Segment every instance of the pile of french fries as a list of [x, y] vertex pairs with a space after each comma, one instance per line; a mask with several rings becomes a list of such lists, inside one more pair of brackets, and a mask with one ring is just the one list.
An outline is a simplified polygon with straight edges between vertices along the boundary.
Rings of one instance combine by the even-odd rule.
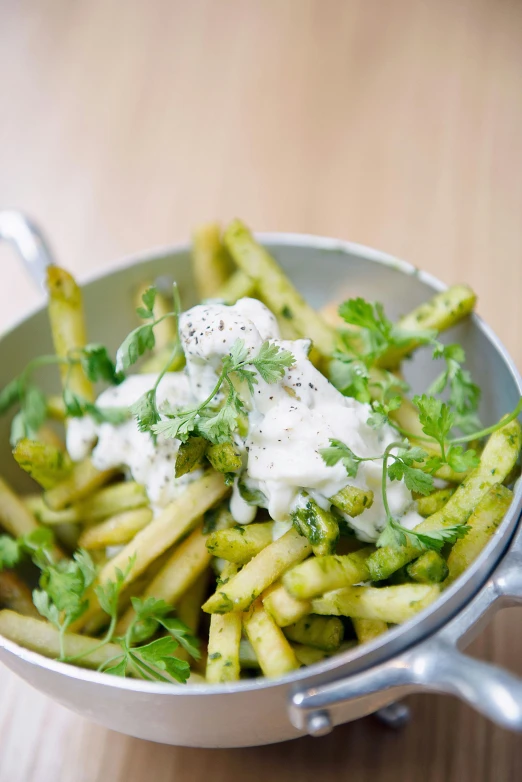
[[[171, 605], [208, 651], [195, 668], [210, 683], [224, 683], [255, 674], [277, 677], [352, 646], [372, 641], [392, 626], [406, 621], [433, 602], [473, 562], [498, 527], [511, 503], [512, 493], [505, 483], [512, 480], [521, 445], [521, 429], [515, 420], [491, 435], [481, 454], [479, 466], [466, 474], [441, 471], [446, 486], [417, 501], [423, 529], [432, 530], [460, 522], [469, 524], [470, 532], [442, 555], [434, 551], [420, 553], [410, 546], [376, 548], [353, 539], [342, 539], [335, 555], [318, 550], [294, 527], [274, 541], [273, 523], [262, 510], [252, 524], [242, 527], [235, 523], [227, 506], [230, 489], [222, 476], [234, 455], [218, 450], [210, 460], [212, 466], [155, 517], [144, 488], [115, 470], [98, 471], [89, 459], [74, 464], [53, 429], [43, 426], [38, 440], [23, 440], [15, 447], [14, 458], [43, 490], [21, 498], [0, 478], [0, 526], [15, 538], [45, 525], [53, 529], [56, 538], [55, 557], [68, 557], [77, 546], [87, 549], [98, 566], [96, 584], [105, 585], [120, 570], [126, 574], [120, 601], [117, 634], [123, 634], [133, 619], [132, 596], [161, 598]], [[324, 317], [307, 304], [276, 263], [240, 221], [233, 222], [222, 235], [219, 225], [205, 225], [194, 235], [193, 270], [201, 299], [216, 298], [231, 304], [243, 296], [257, 296], [275, 313], [285, 338], [311, 337], [318, 366], [333, 352], [337, 328], [329, 306]], [[34, 609], [30, 590], [14, 569], [0, 572], [0, 634], [47, 657], [59, 656], [58, 632]], [[50, 319], [56, 354], [66, 356], [87, 343], [81, 292], [73, 278], [61, 268], [51, 267], [48, 277]], [[88, 610], [65, 635], [67, 656], [85, 655], [78, 664], [96, 668], [118, 653], [111, 644], [99, 648], [98, 638], [108, 623], [92, 588]], [[455, 286], [401, 319], [401, 328], [449, 328], [472, 310], [476, 298], [466, 286]], [[139, 371], [158, 372], [170, 355], [175, 337], [171, 320], [165, 320], [156, 334], [156, 347]], [[334, 505], [353, 516], [363, 512], [370, 497], [359, 489], [348, 487], [330, 500]], [[94, 389], [79, 365], [68, 371], [68, 385], [85, 399], [94, 400]], [[405, 403], [397, 413], [398, 422], [409, 430], [421, 433], [414, 406]], [[67, 425], [60, 396], [49, 399], [49, 416]], [[380, 366], [397, 370], [402, 359], [416, 347], [411, 344], [406, 351], [385, 357]], [[215, 510], [212, 532], [204, 532], [204, 517]], [[161, 294], [155, 304], [159, 316], [169, 305]], [[187, 471], [199, 461], [197, 454], [186, 453]], [[170, 370], [177, 371], [183, 365], [178, 358]]]

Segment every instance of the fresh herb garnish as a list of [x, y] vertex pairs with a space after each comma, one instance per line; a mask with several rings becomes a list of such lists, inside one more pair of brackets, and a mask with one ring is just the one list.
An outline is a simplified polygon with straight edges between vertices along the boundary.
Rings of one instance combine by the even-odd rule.
[[[440, 550], [444, 542], [453, 541], [467, 533], [467, 525], [457, 525], [432, 532], [416, 533], [401, 526], [391, 513], [387, 495], [387, 479], [403, 481], [410, 491], [426, 496], [432, 492], [434, 483], [432, 475], [427, 471], [431, 468], [429, 455], [421, 448], [405, 442], [398, 442], [389, 444], [382, 455], [367, 457], [359, 457], [343, 442], [331, 438], [329, 447], [318, 450], [326, 465], [333, 466], [341, 462], [345, 468], [348, 477], [357, 477], [360, 464], [365, 462], [383, 460], [381, 488], [386, 519], [386, 526], [377, 541], [377, 546], [389, 545], [395, 547], [403, 545], [408, 542], [423, 550], [430, 548]], [[424, 465], [423, 469], [417, 465]]]
[[[256, 355], [251, 356], [243, 340], [237, 339], [229, 352], [223, 359], [221, 371], [214, 387], [206, 399], [195, 407], [177, 412], [151, 427], [154, 434], [160, 434], [168, 438], [177, 438], [184, 443], [193, 432], [215, 444], [229, 441], [237, 426], [239, 415], [244, 412], [244, 405], [232, 379], [245, 382], [250, 392], [254, 393], [254, 387], [258, 382], [256, 374], [248, 367], [254, 367], [262, 378], [268, 383], [274, 383], [284, 377], [286, 370], [296, 361], [289, 351], [265, 341]], [[221, 408], [217, 409], [211, 404], [224, 386], [226, 386], [227, 394]]]

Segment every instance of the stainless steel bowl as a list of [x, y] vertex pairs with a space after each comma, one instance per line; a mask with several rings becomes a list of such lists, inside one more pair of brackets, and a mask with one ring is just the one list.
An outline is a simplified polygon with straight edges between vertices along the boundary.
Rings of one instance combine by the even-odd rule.
[[[71, 709], [110, 728], [134, 736], [168, 744], [209, 747], [236, 747], [277, 742], [307, 734], [324, 735], [335, 725], [373, 713], [409, 693], [425, 691], [450, 693], [464, 700], [498, 724], [522, 732], [522, 681], [494, 666], [465, 656], [458, 650], [468, 643], [497, 609], [522, 601], [522, 532], [516, 532], [522, 507], [522, 485], [519, 481], [512, 506], [499, 529], [475, 563], [435, 603], [412, 620], [368, 644], [276, 680], [258, 679], [217, 686], [179, 686], [120, 679], [49, 660], [0, 637], [0, 659], [29, 683]], [[264, 233], [260, 238], [312, 305], [319, 306], [342, 294], [359, 295], [382, 302], [394, 318], [445, 287], [438, 280], [391, 256], [355, 244], [310, 236]], [[122, 337], [135, 325], [131, 294], [138, 282], [159, 277], [177, 278], [185, 307], [195, 302], [188, 244], [154, 250], [122, 261], [84, 282], [84, 295], [90, 338], [116, 348]], [[490, 423], [515, 407], [522, 390], [522, 379], [500, 341], [476, 315], [450, 335], [465, 346], [471, 371], [483, 389], [482, 419]], [[14, 326], [0, 341], [0, 386], [4, 385], [34, 356], [52, 350], [46, 311], [43, 305]], [[13, 242], [39, 282], [50, 257], [40, 234], [18, 213], [0, 213], [0, 236]], [[8, 443], [8, 420], [0, 420], [0, 461], [3, 473], [20, 491], [29, 484], [13, 462]], [[429, 355], [421, 352], [407, 365], [407, 375], [415, 391], [425, 388], [434, 371]]]

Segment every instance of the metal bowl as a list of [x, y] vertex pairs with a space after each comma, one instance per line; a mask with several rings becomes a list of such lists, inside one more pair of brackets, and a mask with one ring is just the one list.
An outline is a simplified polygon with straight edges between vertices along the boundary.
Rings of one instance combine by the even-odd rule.
[[[495, 609], [522, 601], [522, 533], [515, 534], [522, 507], [522, 482], [518, 484], [510, 511], [478, 559], [436, 602], [413, 619], [372, 642], [275, 680], [260, 678], [224, 685], [168, 685], [113, 677], [51, 660], [0, 637], [0, 660], [29, 683], [67, 707], [114, 730], [153, 741], [185, 746], [234, 747], [273, 743], [306, 734], [322, 735], [335, 725], [372, 713], [411, 692], [428, 691], [455, 694], [505, 728], [522, 731], [522, 681], [494, 666], [466, 657], [458, 650], [476, 634]], [[392, 318], [402, 314], [445, 287], [438, 280], [393, 257], [356, 244], [309, 236], [286, 234], [264, 234], [258, 236], [312, 305], [319, 306], [340, 296], [360, 295], [383, 303]], [[196, 302], [188, 244], [154, 250], [119, 262], [103, 273], [87, 279], [83, 288], [90, 338], [116, 349], [122, 337], [135, 325], [132, 296], [137, 284], [145, 279], [177, 278], [186, 308]], [[506, 350], [488, 326], [476, 315], [452, 331], [451, 340], [461, 342], [467, 351], [469, 367], [483, 390], [481, 415], [484, 422], [491, 423], [514, 408], [522, 392], [522, 380]], [[53, 350], [44, 304], [17, 324], [0, 340], [0, 388], [19, 372], [31, 357]], [[0, 213], [0, 237], [13, 241], [38, 281], [50, 256], [41, 235], [19, 213]], [[29, 485], [13, 461], [8, 439], [9, 420], [0, 419], [0, 461], [3, 475], [20, 491]], [[435, 371], [428, 353], [420, 351], [405, 369], [413, 390], [423, 390]]]

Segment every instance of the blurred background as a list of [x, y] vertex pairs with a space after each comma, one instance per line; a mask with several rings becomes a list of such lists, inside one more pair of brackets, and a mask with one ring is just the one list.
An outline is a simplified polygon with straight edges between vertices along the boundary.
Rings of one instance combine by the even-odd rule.
[[[82, 278], [126, 254], [186, 239], [197, 222], [240, 216], [255, 229], [317, 233], [367, 244], [404, 258], [449, 283], [466, 280], [479, 292], [480, 308], [522, 367], [522, 231], [522, 2], [518, 0], [82, 0], [0, 0], [0, 206], [24, 209], [43, 226], [60, 262]], [[414, 699], [415, 721], [401, 736], [391, 735], [369, 721], [343, 728], [322, 741], [304, 739], [282, 748], [233, 752], [203, 752], [154, 747], [92, 726], [33, 693], [1, 669], [0, 776], [1, 780], [140, 780], [153, 769], [155, 779], [202, 779], [211, 761], [214, 779], [240, 778], [248, 767], [250, 779], [287, 779], [290, 759], [295, 779], [333, 779], [346, 772], [355, 780], [414, 779], [420, 767], [425, 780], [515, 780], [522, 761], [521, 743], [453, 701], [432, 697]], [[11, 252], [1, 246], [0, 327], [5, 327], [39, 300]], [[517, 613], [499, 617], [473, 649], [522, 673]]]

